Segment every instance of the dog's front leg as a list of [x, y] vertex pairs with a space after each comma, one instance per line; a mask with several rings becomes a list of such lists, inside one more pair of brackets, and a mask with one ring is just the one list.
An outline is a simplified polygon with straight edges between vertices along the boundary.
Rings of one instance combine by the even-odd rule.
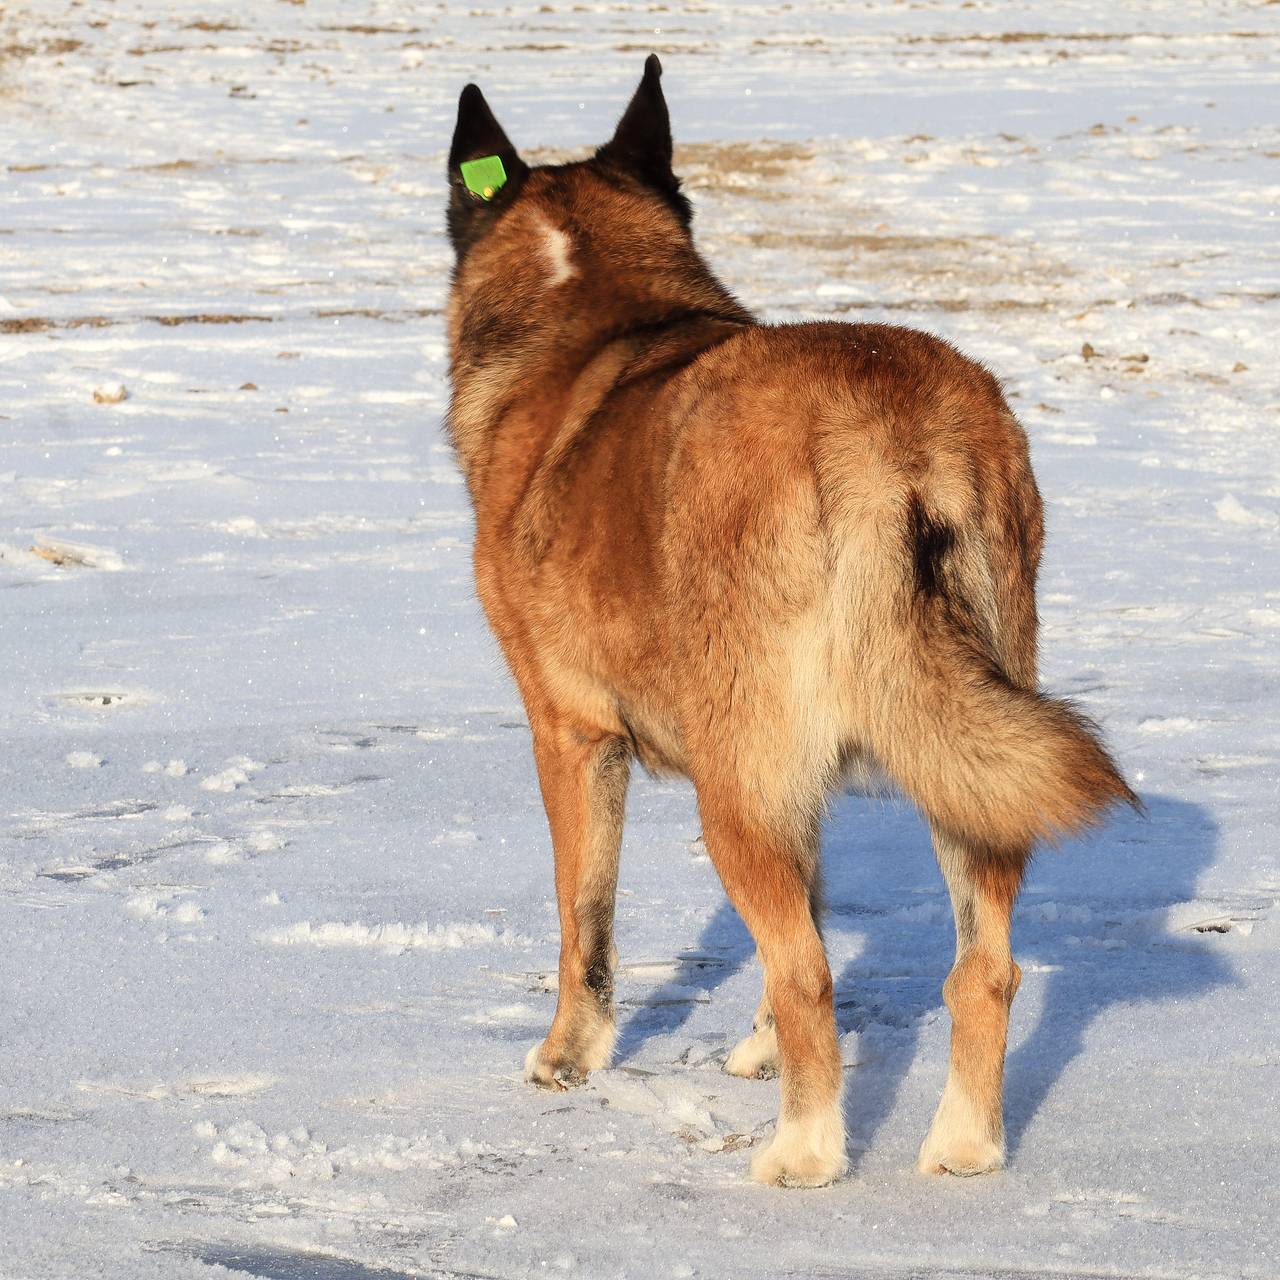
[[552, 839], [561, 936], [558, 1003], [551, 1028], [545, 1040], [531, 1049], [525, 1063], [525, 1079], [544, 1087], [557, 1088], [580, 1083], [590, 1071], [608, 1065], [616, 1033], [612, 997], [614, 964], [613, 922], [624, 803], [630, 769], [630, 751], [623, 738], [589, 732], [531, 715], [535, 757]]

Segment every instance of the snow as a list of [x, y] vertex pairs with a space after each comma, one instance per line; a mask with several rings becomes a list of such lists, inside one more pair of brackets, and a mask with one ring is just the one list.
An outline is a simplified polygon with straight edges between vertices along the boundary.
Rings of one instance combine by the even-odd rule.
[[[5, 737], [1, 826], [0, 1277], [737, 1276], [1272, 1277], [1280, 1273], [1277, 778], [1280, 755], [1280, 378], [1274, 357], [1280, 287], [1280, 9], [1264, 3], [781, 3], [413, 5], [397, 0], [199, 6], [189, 0], [37, 1], [0, 12], [0, 108], [6, 120], [0, 260], [0, 715]], [[1007, 1090], [1010, 1168], [977, 1181], [920, 1179], [911, 1166], [945, 1079], [948, 1021], [939, 999], [953, 944], [945, 895], [918, 817], [891, 797], [842, 797], [826, 823], [827, 921], [846, 1074], [852, 1175], [830, 1190], [788, 1194], [746, 1184], [745, 1165], [776, 1114], [777, 1086], [720, 1072], [759, 996], [751, 945], [702, 851], [688, 787], [637, 777], [630, 796], [618, 917], [620, 1042], [615, 1064], [578, 1090], [549, 1097], [521, 1083], [520, 1064], [555, 1007], [557, 930], [549, 856], [523, 713], [473, 597], [467, 499], [445, 441], [443, 167], [458, 89], [473, 77], [534, 160], [604, 141], [652, 48], [659, 51], [701, 246], [743, 299], [774, 320], [821, 316], [908, 322], [945, 335], [998, 371], [1030, 434], [1050, 527], [1042, 588], [1044, 680], [1100, 719], [1149, 809], [1036, 861], [1014, 923], [1024, 982], [1013, 1011]]]
[[72, 751], [65, 756], [65, 763], [70, 767], [80, 769], [90, 769], [100, 767], [103, 763], [103, 759], [90, 751]]
[[489, 925], [461, 923], [434, 926], [424, 923], [414, 926], [392, 923], [371, 926], [358, 923], [326, 922], [318, 924], [302, 921], [287, 927], [270, 931], [265, 936], [266, 941], [279, 945], [310, 945], [323, 948], [344, 947], [374, 947], [396, 954], [412, 949], [454, 949], [481, 944], [510, 944], [510, 940]]
[[[237, 756], [228, 760], [224, 769], [203, 779], [199, 784], [202, 790], [218, 792], [232, 792], [250, 781], [254, 774], [266, 766], [245, 756]], [[172, 776], [176, 771], [165, 769]]]

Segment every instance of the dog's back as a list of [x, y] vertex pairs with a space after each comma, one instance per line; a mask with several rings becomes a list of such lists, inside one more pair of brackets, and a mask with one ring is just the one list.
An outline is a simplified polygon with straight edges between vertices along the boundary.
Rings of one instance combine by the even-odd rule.
[[745, 326], [698, 319], [672, 344], [672, 358], [643, 373], [609, 368], [606, 397], [588, 389], [600, 373], [592, 364], [565, 388], [590, 410], [570, 412], [541, 447], [520, 456], [518, 496], [493, 527], [483, 521], [476, 555], [486, 605], [502, 617], [509, 606], [524, 620], [517, 661], [590, 718], [627, 737], [648, 765], [688, 773], [694, 758], [730, 748], [761, 796], [774, 791], [782, 808], [826, 791], [849, 758], [870, 756], [930, 814], [950, 827], [1011, 847], [1074, 830], [1127, 793], [1082, 723], [1063, 705], [1036, 694], [1035, 578], [1042, 537], [1040, 505], [1024, 436], [989, 373], [940, 340], [910, 329], [878, 325]]

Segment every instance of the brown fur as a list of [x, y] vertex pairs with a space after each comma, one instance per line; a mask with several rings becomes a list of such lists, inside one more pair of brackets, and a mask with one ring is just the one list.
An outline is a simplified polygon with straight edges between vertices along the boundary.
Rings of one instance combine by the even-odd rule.
[[[475, 571], [480, 597], [527, 706], [555, 854], [562, 932], [559, 1003], [550, 1036], [531, 1058], [529, 1076], [548, 1086], [578, 1078], [598, 1061], [613, 1022], [606, 969], [628, 760], [694, 780], [708, 848], [729, 895], [758, 942], [781, 1057], [783, 1125], [831, 1107], [841, 1087], [829, 972], [814, 915], [821, 805], [852, 761], [874, 760], [930, 819], [957, 909], [957, 965], [943, 990], [954, 1017], [953, 1066], [993, 1135], [998, 1132], [1005, 1029], [1018, 972], [1008, 953], [1008, 917], [1033, 842], [1081, 829], [1130, 792], [1083, 718], [1037, 690], [1035, 580], [1042, 542], [1041, 506], [1023, 434], [990, 373], [935, 336], [874, 324], [758, 325], [699, 258], [674, 192], [605, 152], [586, 162], [520, 171], [519, 188], [474, 231], [455, 172], [455, 232], [460, 254], [448, 310], [453, 394], [448, 423], [476, 510]], [[826, 1180], [822, 1169], [791, 1156], [765, 1174], [792, 1181]], [[626, 121], [661, 95], [650, 69]]]

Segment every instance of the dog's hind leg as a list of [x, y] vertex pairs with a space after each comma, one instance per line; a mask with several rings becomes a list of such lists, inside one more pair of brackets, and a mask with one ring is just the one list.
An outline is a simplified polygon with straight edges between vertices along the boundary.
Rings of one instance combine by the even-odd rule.
[[754, 935], [765, 971], [765, 1003], [773, 1014], [781, 1071], [781, 1110], [774, 1139], [752, 1159], [751, 1176], [761, 1183], [819, 1187], [839, 1178], [847, 1165], [841, 1105], [841, 1070], [834, 1020], [831, 975], [810, 903], [817, 870], [817, 813], [804, 814], [797, 824], [782, 824], [764, 814], [752, 789], [695, 775], [706, 844], [730, 898]]
[[556, 885], [561, 931], [558, 1002], [547, 1039], [529, 1051], [525, 1065], [525, 1079], [544, 1087], [556, 1088], [581, 1082], [588, 1072], [608, 1065], [616, 1034], [612, 994], [616, 955], [613, 945], [613, 925], [624, 803], [630, 768], [630, 752], [625, 742], [617, 737], [585, 734], [569, 727], [537, 723], [532, 715], [535, 757], [554, 848]]
[[1022, 975], [1010, 952], [1010, 917], [1027, 858], [987, 850], [933, 826], [934, 848], [950, 891], [955, 917], [957, 943], [955, 964], [942, 990], [953, 1021], [949, 1072], [940, 1105], [918, 1156], [920, 1173], [978, 1174], [1001, 1167], [1004, 1161], [1003, 1078], [1009, 1010]]
[[[768, 1079], [777, 1075], [780, 1067], [780, 1056], [776, 1023], [768, 994], [767, 974], [761, 998], [753, 1019], [751, 1033], [736, 1044], [724, 1063], [726, 1073], [745, 1078]], [[817, 876], [814, 875], [810, 888], [810, 905], [815, 927], [820, 929], [821, 902]]]

